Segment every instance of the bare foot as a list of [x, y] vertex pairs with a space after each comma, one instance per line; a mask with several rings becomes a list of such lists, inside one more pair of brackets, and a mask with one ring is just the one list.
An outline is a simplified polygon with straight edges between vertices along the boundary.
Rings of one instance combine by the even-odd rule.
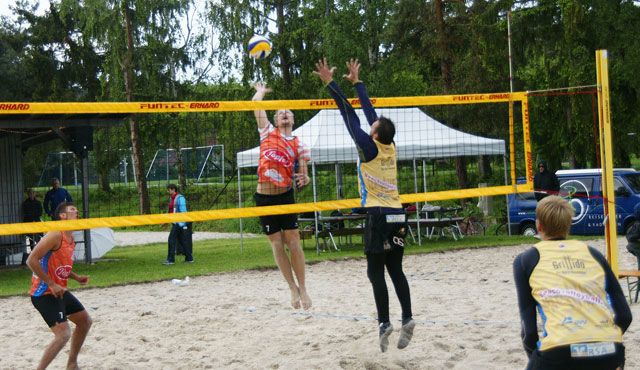
[[312, 305], [312, 303], [311, 299], [307, 293], [306, 290], [302, 290], [301, 295], [300, 302], [301, 300], [302, 307], [304, 310], [308, 310]]
[[299, 309], [301, 306], [301, 300], [300, 293], [297, 287], [291, 289], [291, 304], [294, 309]]
[[66, 369], [69, 370], [80, 370], [79, 365], [78, 367], [77, 363], [68, 363]]

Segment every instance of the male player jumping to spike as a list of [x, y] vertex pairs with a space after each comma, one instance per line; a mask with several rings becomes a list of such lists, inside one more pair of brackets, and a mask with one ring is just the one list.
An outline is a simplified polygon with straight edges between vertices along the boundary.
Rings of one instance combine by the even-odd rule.
[[[309, 184], [309, 178], [307, 174], [307, 162], [310, 158], [308, 150], [298, 138], [291, 135], [295, 117], [290, 110], [278, 110], [274, 116], [275, 127], [270, 123], [264, 110], [254, 110], [260, 136], [260, 155], [258, 169], [258, 181], [257, 188], [254, 198], [257, 206], [269, 206], [295, 203], [293, 188], [294, 182], [298, 189]], [[305, 258], [300, 243], [297, 219], [297, 214], [284, 214], [286, 215], [264, 216], [260, 217], [263, 231], [269, 238], [275, 260], [291, 291], [291, 305], [297, 309], [301, 307], [306, 310], [311, 307], [312, 302], [306, 290], [305, 279]], [[271, 90], [261, 83], [257, 83], [254, 87], [256, 92], [252, 100], [259, 101]], [[294, 173], [296, 161], [298, 165], [298, 173]], [[289, 250], [290, 258], [286, 253], [285, 244]]]
[[359, 153], [358, 166], [359, 189], [361, 196], [361, 206], [367, 209], [364, 239], [367, 259], [367, 274], [372, 285], [378, 314], [380, 350], [384, 353], [388, 347], [389, 337], [393, 330], [389, 317], [389, 297], [384, 275], [385, 267], [391, 278], [402, 309], [402, 326], [397, 347], [401, 349], [406, 347], [412, 338], [415, 322], [412, 318], [410, 291], [402, 266], [406, 233], [408, 229], [404, 210], [401, 204], [397, 184], [397, 160], [396, 149], [393, 139], [395, 135], [395, 127], [392, 121], [384, 117], [378, 117], [372, 105], [363, 82], [359, 80], [360, 63], [355, 58], [346, 63], [349, 74], [343, 76], [354, 85], [367, 120], [371, 128], [369, 135], [361, 129], [358, 116], [339, 87], [333, 80], [334, 67], [330, 68], [325, 59], [316, 62], [316, 73], [327, 87], [339, 108], [349, 133], [355, 143]]

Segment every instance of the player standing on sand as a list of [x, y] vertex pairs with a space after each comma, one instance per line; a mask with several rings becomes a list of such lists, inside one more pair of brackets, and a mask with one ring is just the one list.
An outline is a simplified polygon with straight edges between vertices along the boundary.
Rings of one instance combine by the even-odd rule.
[[[26, 263], [33, 272], [32, 281], [30, 292], [32, 304], [38, 310], [53, 333], [54, 338], [47, 346], [37, 369], [45, 369], [54, 359], [71, 338], [71, 343], [67, 365], [68, 370], [79, 369], [77, 362], [79, 353], [92, 324], [92, 320], [79, 300], [67, 290], [67, 282], [70, 277], [83, 285], [88, 283], [90, 277], [72, 272], [75, 243], [71, 231], [53, 231], [46, 234], [38, 243], [27, 259]], [[53, 216], [55, 220], [78, 220], [78, 209], [71, 203], [64, 202], [58, 205]], [[76, 325], [75, 331], [71, 331], [67, 318]]]

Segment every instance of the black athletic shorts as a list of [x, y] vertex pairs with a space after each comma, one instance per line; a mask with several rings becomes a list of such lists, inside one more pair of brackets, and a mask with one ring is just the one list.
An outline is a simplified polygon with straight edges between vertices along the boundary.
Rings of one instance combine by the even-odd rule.
[[58, 323], [67, 322], [67, 316], [85, 310], [85, 309], [78, 299], [71, 293], [69, 291], [65, 291], [62, 298], [55, 297], [51, 294], [47, 294], [42, 296], [36, 297], [32, 296], [31, 299], [33, 305], [39, 312], [49, 327], [53, 327]]
[[554, 348], [544, 351], [535, 350], [530, 356], [528, 365], [525, 370], [560, 370], [569, 369], [592, 370], [614, 370], [624, 365], [625, 361], [625, 346], [621, 343], [614, 343], [615, 352], [610, 354], [591, 357], [572, 357], [570, 346], [563, 346]]
[[393, 248], [404, 248], [405, 242], [405, 237], [407, 233], [408, 227], [406, 219], [406, 214], [400, 213], [398, 214], [367, 214], [364, 236], [365, 253], [382, 253]]
[[[285, 230], [293, 230], [298, 229], [297, 213], [291, 214], [276, 215], [264, 216], [260, 216], [261, 223], [263, 232], [267, 235], [270, 235]], [[253, 195], [257, 206], [268, 206], [288, 204], [294, 204], [295, 202], [293, 189], [291, 189], [283, 194], [273, 195], [267, 195], [256, 193]]]

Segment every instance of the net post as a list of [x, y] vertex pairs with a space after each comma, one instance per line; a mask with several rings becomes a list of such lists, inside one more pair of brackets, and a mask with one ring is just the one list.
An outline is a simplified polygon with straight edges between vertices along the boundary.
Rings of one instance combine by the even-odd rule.
[[608, 70], [608, 54], [606, 49], [601, 49], [596, 51], [596, 70], [597, 82], [600, 142], [600, 150], [602, 170], [602, 185], [605, 235], [606, 247], [606, 256], [615, 276], [618, 274], [617, 221], [615, 205], [615, 197], [613, 181], [613, 158], [611, 128], [611, 119]]

